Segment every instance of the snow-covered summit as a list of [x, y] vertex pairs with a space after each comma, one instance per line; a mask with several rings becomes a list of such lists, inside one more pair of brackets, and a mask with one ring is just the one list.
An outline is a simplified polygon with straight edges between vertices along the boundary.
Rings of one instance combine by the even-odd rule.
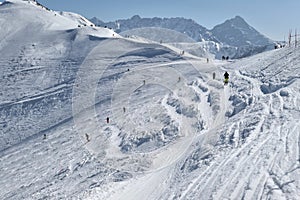
[[34, 1], [10, 0], [4, 2], [0, 8], [0, 10], [6, 11], [0, 13], [2, 19], [6, 19], [1, 23], [7, 23], [6, 27], [10, 23], [9, 27], [13, 27], [16, 29], [23, 27], [29, 26], [33, 27], [38, 26], [42, 28], [43, 27], [47, 29], [59, 30], [76, 28], [78, 24], [75, 21], [62, 16], [53, 11], [45, 9], [44, 7], [38, 4]]
[[[0, 10], [6, 11], [0, 13], [2, 19], [6, 19], [1, 21], [1, 27], [12, 27], [15, 29], [19, 29], [22, 27], [27, 27], [29, 26], [33, 28], [36, 27], [47, 30], [65, 30], [74, 29], [82, 27], [92, 27], [95, 29], [102, 30], [102, 32], [105, 32], [103, 28], [96, 28], [94, 24], [84, 17], [78, 14], [69, 12], [55, 11], [49, 9], [42, 5], [36, 1], [32, 0], [7, 0], [1, 5]], [[113, 31], [106, 29], [107, 33], [102, 36], [104, 37], [111, 36], [113, 33]]]
[[211, 31], [213, 35], [219, 39], [222, 43], [233, 46], [237, 46], [237, 47], [254, 45], [259, 46], [269, 45], [273, 44], [273, 41], [272, 41], [263, 35], [261, 34], [251, 26], [242, 18], [239, 16], [235, 16], [237, 17], [227, 20], [223, 23], [214, 27]]

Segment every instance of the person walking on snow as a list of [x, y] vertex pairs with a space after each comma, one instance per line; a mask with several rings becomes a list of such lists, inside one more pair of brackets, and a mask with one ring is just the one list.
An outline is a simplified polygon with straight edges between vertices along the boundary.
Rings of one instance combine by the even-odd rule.
[[87, 142], [90, 142], [90, 138], [88, 134], [87, 133], [85, 134]]
[[227, 85], [229, 81], [229, 75], [227, 71], [224, 73], [224, 85]]

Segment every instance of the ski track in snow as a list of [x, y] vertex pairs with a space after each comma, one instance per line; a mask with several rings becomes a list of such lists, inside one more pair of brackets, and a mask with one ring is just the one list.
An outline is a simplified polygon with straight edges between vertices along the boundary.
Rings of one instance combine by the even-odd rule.
[[[283, 198], [289, 198], [288, 188], [286, 192], [285, 186], [290, 187], [295, 190], [297, 190], [298, 181], [294, 186], [296, 180], [294, 177], [284, 178], [291, 180], [284, 183], [273, 183], [277, 186], [268, 186], [270, 179], [274, 181], [273, 169], [279, 166], [275, 165], [287, 156], [289, 157], [289, 153], [284, 149], [290, 146], [286, 144], [290, 133], [296, 138], [295, 132], [299, 134], [298, 125], [295, 119], [291, 119], [287, 122], [283, 122], [281, 119], [284, 111], [283, 106], [284, 101], [280, 95], [276, 94], [270, 94], [265, 98], [270, 99], [264, 105], [264, 114], [255, 128], [251, 136], [253, 138], [250, 142], [246, 142], [242, 147], [229, 151], [230, 153], [223, 155], [221, 161], [217, 161], [195, 179], [192, 182], [184, 192], [180, 199], [205, 199], [209, 198], [214, 199], [265, 199], [270, 197], [274, 191], [279, 191], [278, 194]], [[240, 74], [236, 69], [235, 74], [239, 77], [249, 82], [252, 88], [251, 95], [255, 95], [254, 99], [261, 98], [262, 93], [259, 88], [260, 84], [258, 80]], [[296, 163], [297, 156], [290, 156], [294, 159], [291, 163], [299, 167], [299, 161]], [[297, 141], [294, 141], [291, 148], [297, 150]], [[267, 123], [271, 123], [266, 131], [263, 126]], [[286, 130], [282, 127], [294, 127], [292, 130]], [[288, 168], [284, 168], [281, 170], [288, 170]]]

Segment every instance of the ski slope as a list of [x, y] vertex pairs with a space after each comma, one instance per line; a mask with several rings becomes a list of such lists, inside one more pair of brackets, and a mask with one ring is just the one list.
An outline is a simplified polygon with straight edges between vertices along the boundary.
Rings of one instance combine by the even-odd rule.
[[[300, 199], [300, 135], [298, 122], [300, 115], [299, 83], [300, 71], [300, 48], [286, 47], [231, 62], [225, 62], [196, 57], [188, 54], [180, 55], [181, 50], [169, 45], [155, 43], [145, 40], [120, 37], [111, 30], [88, 26], [78, 27], [78, 20], [84, 20], [78, 15], [45, 10], [33, 2], [15, 0], [0, 5], [0, 19], [7, 19], [13, 26], [2, 20], [0, 35], [5, 37], [0, 43], [1, 82], [0, 95], [0, 199], [119, 199], [125, 200], [142, 199], [198, 199]], [[223, 75], [226, 70], [230, 75], [230, 84], [223, 86]], [[20, 19], [16, 13], [28, 16], [22, 23], [15, 19]], [[38, 14], [40, 19], [36, 19], [31, 13]], [[25, 28], [29, 23], [32, 29]]]
[[[109, 184], [104, 188], [98, 188], [87, 193], [84, 197], [92, 199], [299, 199], [299, 139], [300, 135], [298, 122], [299, 116], [299, 49], [291, 48], [280, 49], [228, 64], [217, 63], [213, 66], [205, 66], [204, 62], [186, 59], [198, 70], [198, 75], [192, 84], [188, 84], [203, 101], [198, 103], [198, 113], [205, 113], [203, 117], [199, 117], [205, 125], [202, 130], [194, 130], [189, 128], [188, 121], [182, 120], [185, 131], [196, 132], [190, 141], [190, 135], [186, 136], [175, 144], [169, 145], [154, 156], [150, 169], [143, 173], [120, 183], [118, 181]], [[231, 82], [229, 86], [223, 87], [220, 79], [221, 75], [226, 69], [231, 75]], [[219, 80], [212, 80], [212, 72], [217, 72]], [[183, 95], [184, 102], [190, 101], [191, 95]], [[181, 154], [176, 155], [179, 149]], [[182, 140], [185, 145], [181, 145]]]

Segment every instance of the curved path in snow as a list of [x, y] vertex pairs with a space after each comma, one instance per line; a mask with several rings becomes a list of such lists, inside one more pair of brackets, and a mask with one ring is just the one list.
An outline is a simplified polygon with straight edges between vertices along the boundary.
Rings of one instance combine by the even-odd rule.
[[[295, 177], [299, 177], [299, 171], [300, 167], [299, 158], [300, 143], [299, 138], [299, 123], [296, 122], [299, 117], [299, 111], [296, 116], [291, 110], [286, 109], [284, 104], [288, 104], [293, 105], [295, 101], [299, 101], [299, 97], [293, 98], [287, 98], [283, 97], [277, 92], [264, 95], [260, 88], [261, 82], [246, 75], [242, 75], [238, 70], [231, 71], [236, 82], [233, 87], [233, 93], [237, 94], [246, 93], [248, 91], [241, 91], [237, 93], [234, 90], [242, 88], [242, 82], [236, 80], [243, 80], [249, 83], [250, 92], [248, 97], [254, 101], [243, 111], [245, 116], [241, 118], [236, 118], [223, 130], [231, 134], [231, 141], [244, 141], [235, 149], [225, 148], [224, 151], [209, 167], [196, 177], [191, 182], [181, 194], [180, 199], [268, 199], [273, 196], [285, 198], [295, 197], [295, 192], [299, 190], [299, 180]], [[249, 123], [252, 128], [249, 136], [251, 139], [243, 140], [239, 137], [244, 137], [240, 132], [241, 125], [248, 123], [246, 115], [253, 118], [250, 113], [255, 111], [257, 120], [253, 124]], [[288, 119], [283, 121], [281, 119]]]

